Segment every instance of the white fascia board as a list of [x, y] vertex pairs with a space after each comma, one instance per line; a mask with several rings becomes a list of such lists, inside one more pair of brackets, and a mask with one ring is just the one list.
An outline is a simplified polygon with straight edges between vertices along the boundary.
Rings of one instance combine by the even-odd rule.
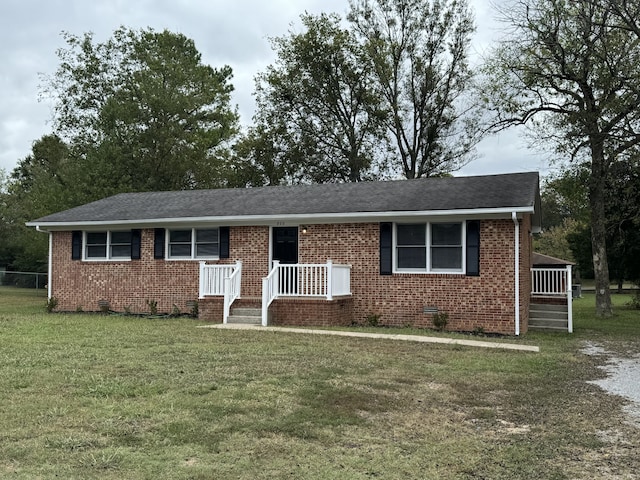
[[178, 226], [221, 225], [229, 226], [238, 225], [248, 226], [271, 225], [296, 225], [302, 223], [319, 224], [334, 223], [361, 223], [385, 221], [408, 221], [419, 218], [440, 218], [444, 220], [450, 218], [480, 219], [495, 218], [511, 218], [512, 211], [521, 214], [534, 212], [533, 206], [529, 207], [445, 210], [423, 211], [358, 212], [336, 213], [261, 215], [231, 216], [167, 218], [128, 220], [97, 221], [59, 222], [27, 222], [25, 226], [34, 227], [46, 231], [67, 231], [73, 229], [126, 228], [180, 227]]

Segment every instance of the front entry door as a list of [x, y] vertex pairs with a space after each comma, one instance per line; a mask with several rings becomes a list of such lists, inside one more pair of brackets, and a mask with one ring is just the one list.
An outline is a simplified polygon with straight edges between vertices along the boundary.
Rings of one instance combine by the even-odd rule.
[[[272, 260], [278, 260], [282, 265], [295, 264], [298, 262], [298, 227], [273, 227], [272, 238]], [[292, 268], [285, 268], [280, 270], [280, 294], [296, 295], [297, 291], [297, 271]]]

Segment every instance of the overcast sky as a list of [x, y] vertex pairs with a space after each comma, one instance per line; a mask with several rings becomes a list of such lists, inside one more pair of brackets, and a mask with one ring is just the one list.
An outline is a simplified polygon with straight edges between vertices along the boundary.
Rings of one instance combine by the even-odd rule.
[[[160, 31], [164, 29], [181, 33], [194, 40], [203, 57], [203, 62], [215, 67], [231, 65], [234, 75], [232, 82], [235, 88], [233, 102], [238, 105], [242, 123], [249, 124], [253, 113], [254, 76], [275, 59], [267, 38], [282, 35], [292, 28], [300, 28], [299, 16], [306, 11], [310, 13], [333, 12], [344, 14], [348, 8], [348, 0], [47, 0], [2, 0], [2, 11], [0, 18], [0, 165], [7, 173], [14, 168], [17, 162], [29, 154], [33, 142], [51, 131], [51, 105], [39, 100], [40, 74], [54, 74], [58, 64], [56, 49], [65, 46], [60, 34], [63, 30], [78, 35], [90, 31], [94, 32], [96, 41], [104, 41], [121, 25], [135, 29], [149, 27]], [[527, 147], [516, 129], [487, 139], [478, 146], [479, 157], [455, 175], [467, 175], [546, 170], [545, 157]], [[475, 11], [477, 31], [472, 48], [475, 55], [485, 51], [497, 33], [489, 0], [470, 0]]]

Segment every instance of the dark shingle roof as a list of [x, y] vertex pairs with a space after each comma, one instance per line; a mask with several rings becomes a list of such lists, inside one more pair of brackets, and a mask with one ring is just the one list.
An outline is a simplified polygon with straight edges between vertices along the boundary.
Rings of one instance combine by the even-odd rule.
[[484, 209], [534, 208], [538, 192], [538, 173], [531, 172], [510, 174], [464, 177], [437, 178], [375, 182], [287, 186], [252, 188], [134, 193], [120, 194], [34, 220], [29, 225], [59, 225], [88, 222], [150, 221], [156, 219], [171, 219], [279, 216], [334, 215], [360, 213], [364, 215], [382, 212], [403, 212]]

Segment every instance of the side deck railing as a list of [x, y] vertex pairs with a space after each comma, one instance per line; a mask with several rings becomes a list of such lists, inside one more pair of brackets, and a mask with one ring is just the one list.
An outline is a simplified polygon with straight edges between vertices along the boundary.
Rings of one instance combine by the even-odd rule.
[[268, 307], [277, 297], [306, 297], [325, 298], [330, 301], [335, 296], [342, 296], [351, 295], [351, 285], [350, 280], [351, 266], [335, 264], [329, 259], [326, 264], [281, 264], [275, 260], [272, 269], [267, 277], [263, 278], [262, 299], [262, 325], [267, 326]]
[[535, 267], [531, 268], [531, 283], [532, 289], [530, 294], [534, 297], [566, 297], [568, 317], [568, 331], [573, 333], [572, 316], [572, 287], [571, 283], [572, 275], [572, 269], [570, 264], [563, 268], [549, 268]]

